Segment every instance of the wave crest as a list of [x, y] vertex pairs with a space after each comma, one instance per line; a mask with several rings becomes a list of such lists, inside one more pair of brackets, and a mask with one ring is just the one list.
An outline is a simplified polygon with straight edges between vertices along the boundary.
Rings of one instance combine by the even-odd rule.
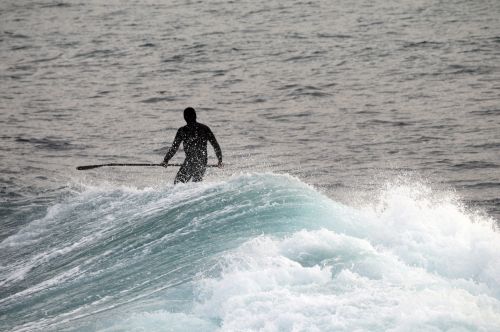
[[[417, 183], [389, 185], [381, 191], [376, 203], [357, 208], [336, 202], [294, 177], [274, 174], [247, 174], [233, 177], [226, 181], [142, 189], [102, 185], [85, 188], [50, 208], [44, 218], [34, 220], [0, 243], [2, 254], [0, 303], [4, 317], [17, 317], [14, 323], [0, 326], [4, 330], [40, 330], [83, 327], [113, 331], [125, 326], [149, 326], [145, 321], [151, 319], [151, 330], [166, 320], [175, 320], [171, 326], [228, 330], [327, 330], [448, 329], [465, 326], [489, 330], [500, 327], [500, 236], [493, 230], [491, 221], [468, 212], [452, 195], [437, 195], [429, 187]], [[41, 306], [46, 308], [47, 315], [31, 310]]]

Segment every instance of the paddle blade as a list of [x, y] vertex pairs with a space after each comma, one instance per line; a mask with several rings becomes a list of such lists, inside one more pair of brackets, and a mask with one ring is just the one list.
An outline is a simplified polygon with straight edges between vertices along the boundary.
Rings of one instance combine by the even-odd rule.
[[79, 166], [78, 165], [77, 170], [87, 170], [101, 167], [103, 165], [87, 165], [85, 166]]

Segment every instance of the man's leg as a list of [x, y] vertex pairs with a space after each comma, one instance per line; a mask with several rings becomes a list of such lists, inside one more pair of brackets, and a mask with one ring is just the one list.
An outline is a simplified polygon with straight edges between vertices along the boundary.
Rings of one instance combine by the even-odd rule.
[[202, 166], [197, 167], [193, 173], [192, 180], [194, 182], [201, 182], [203, 179], [204, 174], [206, 170], [206, 166], [202, 165]]
[[179, 182], [185, 183], [189, 181], [191, 177], [188, 167], [187, 168], [186, 164], [183, 164], [180, 168], [178, 172], [174, 181], [174, 184], [176, 184]]

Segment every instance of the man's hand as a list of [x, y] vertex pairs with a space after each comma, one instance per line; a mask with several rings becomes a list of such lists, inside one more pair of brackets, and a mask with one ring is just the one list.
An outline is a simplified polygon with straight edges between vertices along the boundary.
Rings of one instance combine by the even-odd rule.
[[222, 161], [219, 161], [217, 165], [217, 167], [222, 169], [223, 167], [224, 169], [224, 165]]

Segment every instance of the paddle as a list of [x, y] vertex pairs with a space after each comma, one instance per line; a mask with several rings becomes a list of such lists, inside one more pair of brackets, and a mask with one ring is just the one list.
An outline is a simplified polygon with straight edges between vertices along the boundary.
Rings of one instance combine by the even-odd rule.
[[[79, 166], [78, 165], [77, 170], [86, 170], [107, 166], [157, 166], [166, 167], [162, 164], [144, 163], [107, 163], [109, 164], [89, 165], [83, 166]], [[166, 166], [182, 166], [182, 164], [169, 164]], [[218, 167], [218, 165], [207, 165], [207, 167]]]

